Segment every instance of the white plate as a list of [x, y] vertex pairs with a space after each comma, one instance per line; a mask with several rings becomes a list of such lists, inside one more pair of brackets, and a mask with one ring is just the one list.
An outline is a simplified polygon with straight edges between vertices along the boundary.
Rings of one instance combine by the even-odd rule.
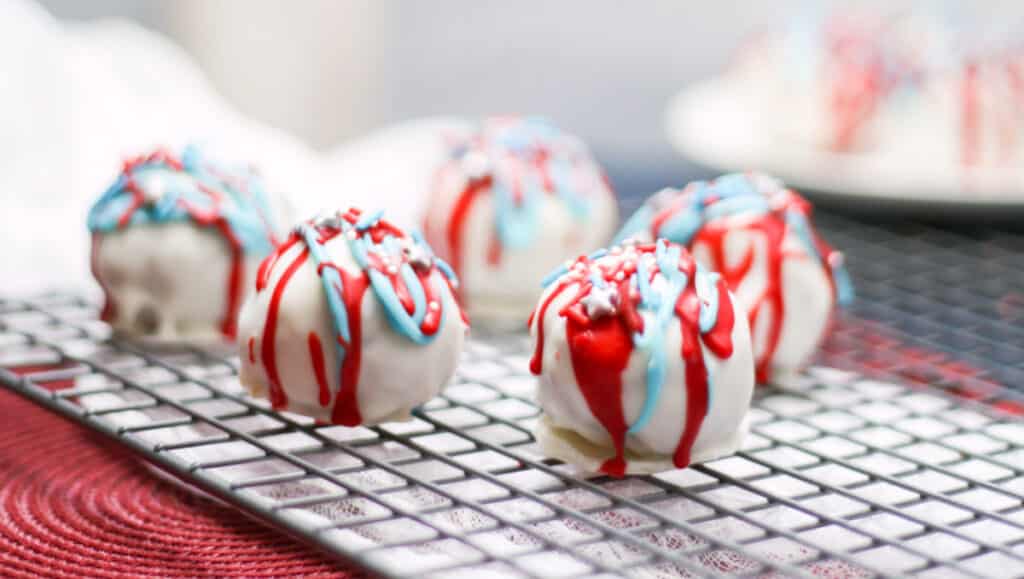
[[722, 171], [759, 170], [773, 174], [796, 188], [849, 200], [926, 204], [930, 206], [972, 206], [980, 208], [1024, 208], [1024, 169], [978, 168], [968, 170], [957, 163], [942, 164], [932, 160], [909, 159], [897, 154], [863, 153], [835, 153], [783, 139], [769, 129], [758, 126], [757, 117], [744, 104], [737, 83], [724, 79], [715, 79], [694, 84], [680, 92], [670, 101], [666, 116], [668, 138], [677, 150], [690, 159]]

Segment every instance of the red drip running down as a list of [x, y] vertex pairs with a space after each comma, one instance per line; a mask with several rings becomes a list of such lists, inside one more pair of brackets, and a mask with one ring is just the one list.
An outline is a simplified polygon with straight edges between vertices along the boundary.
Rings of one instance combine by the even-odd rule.
[[315, 376], [318, 386], [319, 403], [322, 407], [326, 407], [330, 402], [331, 397], [326, 375], [324, 355], [322, 345], [316, 332], [309, 332], [307, 339], [307, 343]]
[[[289, 281], [306, 259], [309, 253], [309, 248], [303, 248], [296, 257], [288, 266], [274, 288], [269, 303], [261, 339], [261, 349], [260, 356], [266, 370], [269, 386], [269, 396], [271, 404], [274, 409], [283, 409], [287, 407], [288, 399], [281, 383], [277, 367], [277, 358], [275, 350], [278, 319], [281, 299]], [[281, 247], [275, 253], [284, 254]]]
[[248, 340], [248, 356], [250, 363], [255, 364], [256, 359], [255, 358], [255, 337], [250, 337]]
[[[772, 211], [737, 227], [725, 219], [707, 223], [696, 234], [690, 244], [691, 249], [701, 244], [709, 250], [711, 269], [719, 272], [730, 290], [737, 291], [750, 272], [755, 258], [755, 249], [752, 243], [738, 264], [732, 266], [727, 258], [725, 247], [728, 234], [737, 231], [748, 231], [764, 239], [766, 278], [764, 291], [749, 305], [748, 318], [751, 329], [754, 333], [763, 316], [768, 316], [770, 320], [765, 347], [758, 353], [755, 364], [757, 382], [763, 384], [769, 381], [775, 355], [781, 336], [785, 314], [783, 279], [783, 264], [787, 258], [796, 255], [783, 249], [787, 232], [786, 213], [793, 211], [801, 212], [809, 225], [811, 208], [808, 202], [791, 190], [783, 190], [772, 197]], [[811, 233], [816, 251], [825, 258], [826, 264], [832, 262], [837, 254], [812, 228]], [[836, 290], [831, 267], [825, 265], [825, 269], [834, 297]]]
[[[494, 183], [493, 175], [487, 175], [480, 178], [469, 178], [465, 186], [457, 197], [442, 233], [428, 212], [423, 228], [432, 246], [441, 250], [441, 254], [450, 264], [460, 279], [464, 277], [464, 265], [465, 233], [468, 216], [476, 200], [483, 194], [489, 193]], [[546, 194], [555, 195], [557, 191], [549, 166], [551, 151], [545, 148], [538, 148], [530, 159], [523, 160], [512, 155], [503, 160], [507, 167], [512, 195], [517, 205], [524, 203], [524, 176], [529, 171], [536, 171], [541, 187]], [[485, 258], [488, 265], [496, 267], [502, 263], [503, 247], [499, 237], [495, 231], [487, 243]], [[441, 185], [446, 181], [445, 176], [460, 171], [458, 162], [452, 161], [438, 171], [433, 184], [434, 191], [439, 195]], [[608, 192], [614, 191], [607, 176], [601, 170], [600, 177]], [[580, 163], [577, 159], [573, 161], [574, 170]]]
[[[600, 471], [615, 477], [624, 477], [628, 466], [625, 454], [628, 427], [623, 406], [623, 375], [634, 348], [633, 335], [643, 331], [644, 321], [638, 310], [640, 295], [630, 284], [630, 276], [636, 271], [638, 255], [655, 252], [656, 244], [636, 245], [636, 254], [617, 253], [615, 257], [593, 261], [581, 256], [544, 299], [532, 320], [536, 333], [535, 350], [530, 362], [531, 372], [538, 375], [543, 371], [544, 343], [544, 324], [549, 306], [568, 288], [575, 287], [576, 292], [559, 311], [558, 315], [566, 318], [566, 339], [576, 381], [591, 413], [607, 431], [616, 453], [601, 465]], [[686, 414], [683, 431], [673, 456], [673, 464], [680, 469], [689, 465], [693, 446], [707, 413], [708, 395], [708, 376], [700, 343], [721, 358], [731, 357], [733, 349], [731, 338], [734, 321], [733, 307], [723, 280], [718, 280], [719, 304], [718, 316], [714, 328], [702, 337], [699, 332], [699, 314], [700, 300], [696, 293], [696, 262], [684, 251], [679, 261], [679, 269], [687, 275], [688, 285], [679, 296], [675, 308], [682, 336], [681, 356], [685, 364]], [[582, 302], [593, 288], [591, 273], [600, 275], [605, 282], [616, 287], [620, 302], [613, 315], [590, 318]], [[655, 268], [650, 274], [652, 281], [659, 270]]]
[[[356, 426], [363, 422], [358, 402], [358, 385], [362, 355], [362, 306], [366, 292], [371, 284], [368, 272], [364, 271], [354, 274], [331, 262], [322, 262], [317, 267], [317, 275], [323, 275], [324, 269], [329, 268], [337, 272], [341, 279], [341, 284], [333, 284], [331, 290], [336, 292], [346, 310], [349, 338], [346, 342], [338, 331], [335, 339], [345, 353], [339, 372], [339, 389], [331, 413], [331, 423], [347, 426]], [[309, 258], [310, 250], [305, 246], [281, 276], [273, 290], [264, 326], [261, 356], [271, 385], [271, 402], [275, 409], [287, 407], [287, 398], [281, 385], [275, 349], [276, 333], [281, 300], [287, 285], [296, 270]], [[427, 268], [413, 268], [423, 287], [429, 310], [419, 326], [425, 335], [434, 335], [440, 328], [442, 308], [441, 297], [431, 279], [437, 268], [433, 266]], [[325, 407], [330, 405], [332, 397], [326, 372], [323, 345], [316, 332], [309, 332], [307, 339], [311, 362], [317, 380], [320, 404]], [[369, 268], [387, 276], [404, 308], [410, 313], [414, 312], [415, 305], [403, 278], [388, 267], [381, 256], [370, 252], [367, 256]], [[303, 241], [299, 234], [293, 232], [287, 241], [263, 262], [257, 281], [258, 292], [266, 288], [278, 259], [294, 245]], [[378, 243], [388, 236], [407, 238], [406, 234], [388, 222], [381, 220], [362, 233]], [[342, 229], [326, 225], [315, 225], [318, 235], [315, 242], [323, 246], [343, 233]], [[341, 217], [351, 224], [357, 223], [361, 214], [358, 209], [351, 209]]]
[[93, 233], [91, 237], [90, 266], [91, 271], [100, 286], [104, 296], [104, 303], [100, 313], [100, 319], [105, 322], [112, 322], [116, 314], [116, 307], [111, 293], [108, 287], [99, 274], [99, 257], [101, 238], [99, 234]]

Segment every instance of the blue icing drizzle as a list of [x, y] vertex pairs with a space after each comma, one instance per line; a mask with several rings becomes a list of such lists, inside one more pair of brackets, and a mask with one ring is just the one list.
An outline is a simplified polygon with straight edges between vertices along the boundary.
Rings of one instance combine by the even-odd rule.
[[[655, 259], [663, 281], [658, 290], [648, 283], [648, 273], [642, 256], [637, 262], [636, 280], [640, 299], [638, 309], [653, 313], [653, 323], [645, 323], [643, 332], [634, 335], [634, 346], [648, 353], [649, 358], [647, 367], [645, 399], [639, 415], [628, 429], [628, 433], [636, 433], [645, 428], [652, 418], [663, 389], [666, 371], [665, 333], [669, 325], [676, 317], [675, 308], [680, 296], [686, 289], [690, 281], [688, 276], [677, 267], [683, 249], [678, 245], [666, 246], [662, 243], [657, 243]], [[717, 288], [718, 274], [706, 272], [698, 263], [695, 272], [694, 285], [701, 302], [699, 308], [699, 333], [704, 334], [712, 330], [717, 323], [718, 309]], [[711, 407], [711, 373], [708, 367], [708, 407]], [[714, 299], [706, 299], [713, 293]]]
[[[653, 416], [663, 388], [666, 372], [665, 333], [669, 324], [676, 318], [675, 308], [680, 296], [688, 288], [689, 277], [678, 268], [683, 247], [674, 244], [669, 246], [659, 241], [655, 248], [655, 262], [663, 280], [656, 286], [650, 282], [650, 274], [644, 255], [639, 255], [636, 260], [636, 272], [629, 277], [629, 286], [636, 289], [639, 296], [638, 310], [653, 313], [653, 320], [646, 320], [642, 332], [634, 333], [633, 340], [635, 347], [648, 353], [649, 358], [646, 375], [645, 399], [639, 416], [628, 429], [628, 433], [635, 433], [645, 428]], [[698, 329], [700, 334], [707, 334], [717, 325], [719, 305], [717, 286], [719, 275], [704, 269], [699, 263], [695, 263], [694, 287], [700, 301], [698, 313]], [[569, 272], [569, 266], [563, 265], [547, 275], [541, 285], [547, 287]], [[596, 287], [604, 287], [607, 282], [592, 270], [589, 281]], [[712, 394], [711, 390], [712, 376], [708, 367], [708, 408], [711, 408]], [[595, 260], [608, 254], [607, 250], [602, 249], [593, 253], [589, 259]]]
[[346, 345], [350, 343], [351, 339], [347, 314], [347, 310], [342, 298], [343, 279], [338, 271], [330, 267], [319, 268], [320, 264], [327, 262], [322, 245], [316, 241], [320, 234], [310, 224], [302, 224], [297, 228], [309, 250], [312, 258], [317, 267], [334, 324], [335, 330], [342, 340], [333, 340], [339, 363], [346, 358]]
[[[686, 196], [686, 206], [661, 224], [654, 236], [687, 246], [699, 231], [709, 222], [715, 219], [737, 215], [762, 215], [772, 211], [769, 198], [757, 188], [749, 175], [741, 173], [725, 174], [710, 182], [696, 181], [680, 191], [675, 191], [676, 196]], [[853, 301], [855, 291], [850, 277], [842, 262], [829, 263], [827, 257], [820, 255], [805, 213], [792, 209], [785, 211], [784, 217], [789, 228], [794, 231], [807, 252], [830, 270], [835, 283], [837, 303], [847, 305]], [[636, 235], [649, 232], [653, 221], [662, 207], [656, 206], [653, 200], [646, 203], [631, 216], [616, 237], [616, 244]], [[708, 199], [715, 200], [707, 204]]]
[[[161, 155], [153, 155], [133, 161], [114, 181], [91, 207], [87, 219], [87, 227], [94, 232], [110, 232], [119, 228], [121, 217], [134, 206], [134, 195], [129, 187], [130, 179], [139, 189], [144, 188], [143, 179], [149, 175], [162, 174], [166, 189], [159, 198], [147, 201], [133, 211], [125, 226], [194, 221], [193, 212], [205, 213], [217, 209], [211, 196], [203, 188], [216, 191], [225, 197], [225, 201], [219, 204], [219, 216], [225, 220], [233, 235], [246, 252], [260, 256], [267, 254], [274, 249], [274, 241], [268, 229], [274, 227], [274, 219], [269, 210], [269, 200], [261, 181], [248, 171], [230, 173], [220, 168], [210, 171], [211, 162], [203, 158], [198, 148], [189, 145], [181, 153], [180, 170]], [[246, 180], [246, 190], [240, 190], [231, 183], [232, 178]], [[222, 178], [217, 174], [224, 174], [229, 178]]]
[[[532, 246], [542, 225], [540, 212], [546, 191], [541, 176], [532, 167], [538, 155], [545, 154], [544, 162], [556, 196], [564, 202], [574, 220], [582, 224], [591, 215], [593, 196], [588, 192], [579, 190], [574, 178], [577, 169], [571, 154], [558, 145], [558, 141], [568, 140], [567, 136], [542, 117], [524, 117], [517, 119], [501, 119], [492, 121], [490, 131], [486, 127], [479, 143], [457, 147], [453, 152], [457, 158], [477, 148], [490, 159], [492, 167], [499, 167], [501, 158], [513, 157], [529, 169], [517, 175], [508, 175], [500, 170], [493, 171], [492, 193], [495, 205], [495, 224], [499, 240], [503, 246], [520, 249]], [[517, 178], [520, 198], [516, 198], [514, 187]], [[591, 163], [588, 155], [584, 155], [587, 164]]]
[[[403, 259], [397, 270], [413, 301], [414, 310], [411, 315], [405, 309], [390, 278], [371, 264], [370, 254], [393, 260], [402, 257], [405, 246], [401, 240], [389, 232], [378, 242], [374, 242], [371, 230], [379, 223], [383, 212], [362, 215], [354, 225], [340, 216], [327, 220], [322, 226], [340, 229], [339, 235], [345, 240], [356, 264], [367, 276], [375, 296], [383, 307], [390, 326], [397, 332], [416, 344], [429, 344], [441, 331], [426, 335], [420, 327], [428, 312], [427, 292], [411, 264]], [[334, 267], [320, 267], [330, 261], [319, 239], [321, 234], [313, 224], [303, 224], [297, 230], [308, 248], [320, 274], [335, 332], [348, 344], [351, 334], [347, 310], [343, 301], [344, 279]], [[427, 257], [431, 266], [435, 266], [453, 284], [458, 284], [455, 274], [447, 264], [434, 256], [418, 231], [412, 231], [407, 240]], [[443, 300], [439, 300], [440, 314], [439, 328], [444, 326], [446, 314]], [[336, 347], [340, 364], [346, 356], [345, 347], [339, 343]]]

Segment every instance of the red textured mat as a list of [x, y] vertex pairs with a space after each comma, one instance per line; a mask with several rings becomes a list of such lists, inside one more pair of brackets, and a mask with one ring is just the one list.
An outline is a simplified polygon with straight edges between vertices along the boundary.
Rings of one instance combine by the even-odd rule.
[[151, 474], [133, 455], [8, 392], [0, 391], [0, 574], [4, 577], [255, 577], [278, 576], [350, 577], [362, 574], [339, 568], [335, 562], [228, 507], [192, 494]]

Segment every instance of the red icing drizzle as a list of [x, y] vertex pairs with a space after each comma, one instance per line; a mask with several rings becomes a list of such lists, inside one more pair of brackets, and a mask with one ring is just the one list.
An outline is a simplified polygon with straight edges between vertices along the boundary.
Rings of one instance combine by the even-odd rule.
[[[783, 296], [782, 269], [785, 258], [791, 255], [783, 250], [783, 244], [787, 231], [785, 216], [786, 211], [799, 211], [807, 217], [809, 226], [810, 204], [791, 190], [783, 190], [772, 197], [773, 210], [738, 227], [725, 220], [712, 221], [704, 225], [690, 242], [690, 248], [703, 243], [710, 251], [710, 269], [718, 271], [730, 289], [735, 292], [750, 272], [755, 255], [754, 246], [749, 246], [739, 264], [731, 267], [726, 258], [725, 243], [728, 232], [743, 230], [760, 234], [765, 239], [766, 255], [766, 282], [764, 290], [750, 306], [748, 320], [753, 333], [756, 329], [761, 315], [771, 315], [771, 320], [764, 349], [758, 355], [755, 364], [756, 378], [759, 383], [768, 383], [774, 358], [781, 337], [783, 321], [786, 315]], [[811, 228], [811, 235], [817, 251], [829, 262], [835, 253]], [[835, 296], [835, 286], [831, 268], [826, 265], [825, 269]]]
[[[277, 359], [275, 349], [278, 313], [279, 311], [281, 298], [290, 279], [305, 260], [309, 253], [308, 248], [303, 248], [282, 275], [272, 293], [263, 330], [261, 348], [261, 357], [267, 373], [268, 380], [270, 384], [270, 401], [273, 408], [278, 409], [284, 408], [287, 404], [287, 397], [280, 382], [277, 366]], [[284, 253], [279, 248], [278, 253]]]
[[116, 307], [113, 300], [111, 292], [99, 274], [99, 255], [101, 240], [101, 236], [94, 232], [91, 237], [90, 266], [93, 275], [99, 284], [104, 295], [104, 302], [100, 314], [100, 319], [106, 322], [111, 322], [116, 314]]
[[324, 355], [322, 345], [316, 332], [309, 332], [307, 342], [311, 360], [318, 386], [319, 394], [319, 401], [320, 405], [325, 407], [330, 403], [331, 395], [328, 385], [325, 367]]
[[[633, 350], [633, 334], [643, 330], [643, 320], [638, 311], [640, 294], [630, 286], [629, 276], [636, 271], [636, 257], [594, 262], [581, 256], [542, 302], [531, 321], [536, 331], [535, 349], [530, 362], [530, 372], [540, 375], [543, 370], [544, 322], [549, 305], [570, 286], [577, 285], [577, 293], [558, 313], [566, 319], [566, 337], [576, 381], [591, 412], [609, 434], [616, 453], [601, 465], [600, 471], [615, 477], [624, 476], [627, 466], [625, 451], [628, 428], [622, 402], [622, 376]], [[732, 355], [731, 335], [734, 323], [733, 307], [724, 281], [718, 280], [719, 308], [715, 326], [702, 338], [698, 322], [700, 301], [696, 293], [696, 262], [684, 251], [679, 260], [679, 269], [687, 274], [688, 286], [681, 292], [675, 307], [682, 335], [681, 356], [685, 363], [686, 413], [684, 428], [673, 456], [674, 465], [681, 468], [689, 465], [692, 448], [707, 413], [708, 395], [708, 376], [700, 343], [723, 359]], [[589, 272], [597, 272], [607, 283], [617, 286], [619, 303], [614, 314], [591, 319], [581, 302], [593, 288]], [[655, 243], [635, 246], [639, 254], [655, 252]], [[654, 280], [655, 270], [649, 273]]]
[[[441, 254], [450, 264], [460, 279], [464, 277], [463, 258], [465, 225], [471, 208], [480, 194], [489, 192], [493, 184], [493, 175], [487, 175], [480, 178], [469, 178], [467, 184], [459, 194], [449, 216], [443, 236], [436, 230], [429, 211], [423, 228], [434, 248], [442, 249]], [[523, 177], [528, 169], [537, 172], [541, 187], [545, 193], [552, 195], [557, 193], [556, 186], [551, 174], [549, 164], [552, 154], [550, 149], [538, 145], [529, 158], [523, 159], [514, 156], [508, 157], [510, 187], [514, 201], [518, 206], [524, 202]], [[502, 262], [503, 246], [497, 232], [494, 232], [488, 242], [485, 254], [486, 264], [496, 267]], [[438, 190], [445, 171], [459, 171], [457, 162], [452, 162], [441, 169], [434, 180], [434, 189]], [[601, 180], [610, 196], [614, 197], [613, 189], [605, 173], [598, 168]], [[513, 118], [505, 119], [496, 117], [495, 121], [514, 122]], [[582, 164], [578, 159], [573, 159], [573, 168]]]
[[[369, 286], [369, 279], [367, 275], [351, 276], [341, 271], [344, 285], [342, 295], [349, 321], [350, 343], [341, 342], [341, 336], [337, 337], [339, 341], [346, 348], [346, 354], [341, 369], [341, 387], [332, 414], [332, 423], [348, 426], [355, 426], [363, 423], [358, 402], [358, 382], [361, 359], [362, 333], [362, 301], [364, 293]], [[335, 287], [336, 291], [342, 289]]]
[[250, 363], [255, 363], [255, 337], [250, 337], [248, 340], [248, 355]]
[[[181, 201], [198, 226], [214, 226], [228, 244], [231, 252], [231, 262], [228, 275], [224, 311], [220, 324], [220, 331], [226, 338], [235, 339], [237, 331], [237, 318], [242, 299], [245, 255], [244, 248], [220, 210], [220, 206], [224, 201], [224, 196], [221, 192], [197, 182], [197, 187], [211, 198], [214, 206], [207, 212]], [[129, 223], [134, 213], [145, 204], [145, 194], [135, 181], [133, 175], [134, 170], [140, 166], [152, 163], [163, 163], [176, 171], [183, 171], [184, 167], [178, 159], [164, 150], [158, 150], [153, 153], [126, 160], [123, 165], [122, 171], [126, 178], [125, 188], [132, 194], [132, 202], [118, 220], [118, 228], [123, 228]], [[107, 301], [100, 318], [109, 322], [113, 315], [113, 307], [107, 289], [100, 280]], [[98, 243], [94, 234], [92, 262], [94, 276], [99, 280], [96, 267], [98, 248]], [[277, 244], [273, 231], [266, 222], [266, 216], [261, 215], [267, 227], [268, 238], [273, 245]], [[259, 270], [262, 277], [266, 260]], [[258, 279], [256, 288], [261, 289]]]
[[[331, 414], [331, 423], [354, 427], [362, 423], [358, 400], [358, 385], [362, 354], [362, 305], [365, 294], [371, 283], [367, 272], [351, 273], [331, 262], [323, 262], [318, 265], [317, 274], [321, 275], [325, 268], [333, 269], [341, 277], [341, 285], [333, 284], [332, 291], [337, 292], [346, 310], [350, 340], [345, 342], [339, 333], [335, 338], [346, 353], [340, 367], [339, 390]], [[280, 300], [289, 279], [295, 271], [311, 254], [308, 247], [303, 250], [279, 279], [273, 291], [264, 328], [262, 355], [271, 387], [271, 401], [275, 408], [283, 407], [288, 402], [280, 386], [273, 343]], [[436, 269], [432, 266], [428, 268], [413, 267], [414, 272], [422, 283], [428, 308], [420, 327], [423, 334], [432, 335], [439, 331], [442, 314], [441, 298], [430, 280]], [[319, 402], [325, 407], [330, 404], [331, 395], [326, 374], [323, 347], [318, 335], [311, 331], [307, 337], [308, 347], [319, 390]], [[391, 271], [379, 255], [370, 252], [367, 256], [370, 268], [387, 276], [404, 308], [412, 314], [415, 306], [408, 288], [397, 269]], [[257, 279], [258, 291], [266, 286], [278, 258], [294, 244], [304, 242], [300, 235], [293, 233], [283, 246], [264, 261]], [[405, 233], [387, 221], [380, 220], [363, 233], [378, 243], [387, 236], [406, 237]], [[324, 244], [342, 234], [342, 229], [326, 226], [317, 226], [319, 236], [315, 243]], [[341, 217], [351, 224], [357, 223], [361, 214], [358, 209], [351, 209]], [[465, 314], [460, 310], [462, 320], [466, 320]]]

